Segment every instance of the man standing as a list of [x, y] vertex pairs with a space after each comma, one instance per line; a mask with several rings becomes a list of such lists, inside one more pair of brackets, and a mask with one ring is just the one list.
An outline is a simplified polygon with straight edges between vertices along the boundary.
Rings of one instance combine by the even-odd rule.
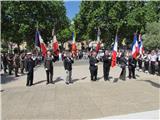
[[19, 65], [20, 62], [19, 55], [16, 53], [14, 57], [14, 63], [15, 73], [15, 77], [19, 77], [18, 73]]
[[64, 68], [66, 72], [66, 84], [72, 83], [71, 79], [73, 78], [71, 78], [72, 74], [72, 64], [74, 63], [73, 58], [72, 59], [70, 53], [67, 53], [65, 57], [64, 58]]
[[3, 53], [2, 59], [3, 65], [4, 73], [8, 73], [7, 72], [6, 69], [7, 71], [7, 66], [8, 62], [7, 64], [7, 58], [6, 53]]
[[160, 76], [160, 49], [158, 52], [158, 73]]
[[126, 71], [127, 59], [125, 57], [125, 53], [123, 52], [121, 56], [121, 59], [120, 59], [122, 71], [121, 70], [120, 77], [119, 78], [123, 80], [126, 80]]
[[8, 68], [9, 70], [9, 75], [12, 75], [13, 65], [13, 56], [10, 52], [7, 57]]
[[97, 75], [98, 67], [97, 63], [100, 61], [96, 58], [97, 53], [94, 51], [92, 54], [91, 58], [90, 56], [89, 58], [90, 68], [89, 66], [91, 77], [91, 81], [96, 81], [97, 79]]
[[52, 56], [50, 51], [48, 51], [47, 54], [46, 58], [44, 60], [44, 65], [46, 72], [47, 79], [47, 83], [45, 84], [53, 83], [53, 63], [54, 59], [53, 56]]
[[109, 82], [109, 74], [111, 63], [111, 55], [110, 57], [109, 53], [107, 49], [105, 52], [105, 54], [102, 59], [103, 61], [103, 66], [104, 80], [107, 81], [108, 80]]
[[24, 74], [25, 62], [25, 53], [22, 53], [20, 56], [20, 62], [21, 74]]
[[129, 54], [128, 63], [129, 77], [130, 80], [132, 76], [135, 80], [136, 79], [135, 74], [136, 63], [136, 59], [132, 57], [132, 53], [130, 52]]
[[144, 63], [144, 72], [148, 73], [149, 71], [149, 56], [148, 52], [146, 52], [143, 57]]
[[150, 58], [151, 68], [151, 74], [153, 74], [154, 76], [155, 72], [155, 64], [157, 60], [157, 56], [154, 50], [152, 50]]
[[28, 58], [27, 61], [26, 65], [27, 69], [27, 73], [28, 71], [27, 76], [27, 82], [26, 86], [30, 86], [33, 85], [33, 80], [34, 68], [35, 64], [34, 66], [34, 62], [32, 58], [32, 53], [27, 53]]

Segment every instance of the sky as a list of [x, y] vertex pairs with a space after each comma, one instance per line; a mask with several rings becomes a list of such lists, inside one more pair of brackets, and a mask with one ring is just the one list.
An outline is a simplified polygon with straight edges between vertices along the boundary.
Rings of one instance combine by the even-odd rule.
[[65, 6], [67, 11], [67, 15], [70, 20], [72, 20], [76, 15], [79, 11], [80, 2], [82, 1], [65, 1]]

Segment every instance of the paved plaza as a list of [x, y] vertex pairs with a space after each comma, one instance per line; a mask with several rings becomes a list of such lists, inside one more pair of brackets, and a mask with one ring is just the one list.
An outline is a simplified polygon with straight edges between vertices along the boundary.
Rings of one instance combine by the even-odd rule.
[[[35, 68], [34, 81], [34, 85], [30, 87], [26, 87], [26, 75], [21, 76], [17, 78], [13, 76], [9, 76], [3, 75], [1, 83], [1, 108], [2, 120], [9, 120], [13, 119], [16, 120], [21, 119], [25, 120], [36, 119], [101, 119], [110, 117], [114, 116], [118, 116], [137, 113], [142, 112], [152, 111], [156, 111], [160, 109], [159, 105], [160, 85], [160, 77], [158, 76], [136, 71], [136, 75], [137, 79], [128, 79], [124, 81], [118, 79], [121, 70], [119, 67], [111, 68], [110, 75], [110, 81], [103, 81], [103, 69], [102, 63], [99, 63], [98, 74], [98, 81], [94, 82], [90, 82], [90, 75], [88, 61], [76, 61], [73, 67], [73, 77], [72, 77], [74, 84], [66, 85], [64, 80], [65, 78], [65, 72], [62, 63], [55, 63], [54, 72], [54, 78], [55, 84], [46, 85], [46, 76], [45, 71], [43, 65], [38, 66]], [[153, 118], [158, 120], [158, 114], [154, 114]]]

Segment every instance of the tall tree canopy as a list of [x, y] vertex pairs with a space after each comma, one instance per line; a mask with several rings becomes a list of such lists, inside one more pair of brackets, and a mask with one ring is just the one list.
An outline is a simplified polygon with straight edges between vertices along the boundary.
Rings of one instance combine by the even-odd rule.
[[146, 24], [151, 22], [158, 21], [160, 18], [160, 2], [152, 1], [82, 1], [80, 7], [80, 11], [76, 16], [74, 20], [75, 22], [76, 30], [79, 35], [78, 34], [78, 39], [85, 40], [91, 39], [94, 40], [96, 39], [97, 29], [99, 27], [100, 27], [101, 33], [101, 37], [107, 45], [109, 45], [113, 42], [113, 38], [118, 30], [118, 37], [120, 38], [120, 42], [123, 38], [126, 38], [130, 40], [132, 40], [134, 32], [138, 32], [145, 33], [146, 28]]
[[[62, 1], [29, 1], [31, 2], [23, 1], [2, 1], [1, 3], [2, 9], [1, 7], [2, 15], [2, 25], [1, 23], [2, 29], [2, 39], [5, 41], [10, 41], [14, 43], [17, 43], [18, 45], [24, 41], [25, 41], [29, 44], [27, 45], [33, 45], [34, 43], [34, 37], [36, 29], [36, 28], [38, 22], [38, 27], [45, 42], [47, 42], [52, 39], [52, 30], [54, 26], [56, 34], [60, 33], [64, 29], [69, 26], [69, 20], [66, 15], [66, 10]], [[61, 40], [60, 36], [59, 39]]]

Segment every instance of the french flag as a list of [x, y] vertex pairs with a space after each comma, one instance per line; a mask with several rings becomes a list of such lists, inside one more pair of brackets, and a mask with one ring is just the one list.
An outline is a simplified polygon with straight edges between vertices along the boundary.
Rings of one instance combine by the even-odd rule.
[[59, 55], [59, 47], [57, 39], [55, 35], [54, 34], [53, 41], [53, 45], [52, 46], [54, 54], [57, 56]]
[[135, 32], [134, 37], [133, 43], [132, 46], [132, 54], [133, 58], [135, 58], [136, 59], [139, 53], [139, 47], [137, 39], [137, 34]]
[[142, 36], [143, 35], [139, 34], [139, 51], [140, 55], [143, 55], [144, 51], [143, 43], [142, 42]]
[[100, 49], [100, 38], [101, 32], [99, 27], [98, 26], [97, 39], [96, 52], [98, 53]]
[[74, 31], [72, 34], [72, 41], [73, 39], [72, 44], [72, 52], [75, 56], [76, 54], [77, 48], [75, 40], [76, 40], [76, 33]]
[[36, 31], [35, 36], [35, 46], [39, 47], [40, 49], [40, 44], [39, 35], [39, 31]]
[[40, 42], [40, 47], [42, 52], [42, 56], [44, 56], [45, 57], [47, 52], [47, 48], [45, 43], [44, 43], [42, 38], [39, 32], [38, 33], [38, 38]]
[[111, 65], [112, 67], [116, 66], [116, 59], [117, 55], [118, 43], [118, 39], [117, 35], [116, 35], [114, 44], [112, 54], [112, 60]]

